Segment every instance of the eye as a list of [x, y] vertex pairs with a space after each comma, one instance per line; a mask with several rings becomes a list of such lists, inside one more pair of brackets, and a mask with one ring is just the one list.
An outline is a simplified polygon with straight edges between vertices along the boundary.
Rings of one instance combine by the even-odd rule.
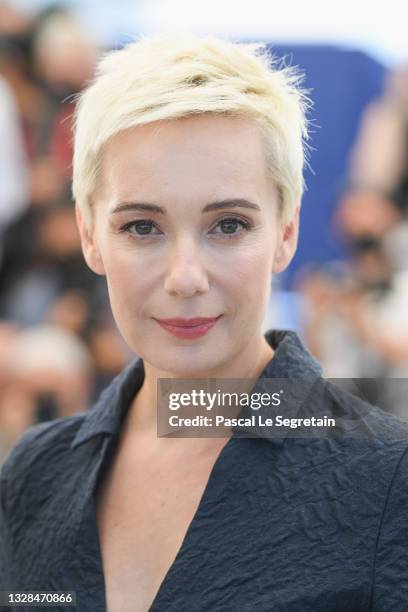
[[132, 221], [124, 225], [121, 229], [121, 231], [134, 235], [142, 236], [146, 236], [157, 235], [161, 233], [160, 231], [152, 232], [153, 229], [158, 229], [154, 222], [146, 219], [147, 220]]
[[[233, 217], [230, 217], [219, 220], [214, 229], [211, 233], [228, 236], [235, 236], [240, 234], [242, 229], [249, 231], [251, 225], [249, 222], [239, 218]], [[218, 228], [222, 231], [214, 231]]]

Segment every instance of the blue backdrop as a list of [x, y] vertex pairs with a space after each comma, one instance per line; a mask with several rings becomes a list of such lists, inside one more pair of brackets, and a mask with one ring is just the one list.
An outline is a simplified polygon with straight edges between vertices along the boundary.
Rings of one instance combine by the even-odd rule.
[[301, 215], [301, 230], [298, 250], [294, 260], [282, 279], [283, 285], [289, 288], [296, 272], [304, 263], [317, 263], [324, 262], [342, 255], [342, 246], [331, 231], [331, 222], [338, 195], [343, 187], [346, 176], [346, 165], [351, 146], [355, 138], [361, 114], [368, 102], [381, 93], [385, 74], [385, 67], [374, 59], [359, 51], [347, 50], [330, 46], [301, 46], [271, 45], [272, 52], [279, 57], [285, 56], [287, 64], [298, 66], [305, 75], [304, 88], [313, 90], [309, 95], [313, 101], [314, 108], [310, 116], [316, 126], [311, 135], [310, 143], [313, 148], [310, 157], [310, 164], [315, 174], [306, 169], [305, 176], [308, 189], [304, 196]]

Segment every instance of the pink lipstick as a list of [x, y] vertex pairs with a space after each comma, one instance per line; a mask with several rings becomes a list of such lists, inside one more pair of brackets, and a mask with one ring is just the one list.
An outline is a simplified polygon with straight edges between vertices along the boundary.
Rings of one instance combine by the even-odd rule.
[[179, 338], [192, 339], [205, 335], [215, 324], [220, 317], [209, 318], [197, 317], [196, 318], [186, 319], [181, 318], [161, 319], [155, 319], [164, 329]]

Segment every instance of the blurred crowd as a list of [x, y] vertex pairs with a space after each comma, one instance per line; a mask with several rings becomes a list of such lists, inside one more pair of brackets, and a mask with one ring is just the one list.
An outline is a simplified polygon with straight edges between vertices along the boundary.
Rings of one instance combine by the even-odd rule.
[[105, 281], [87, 268], [82, 256], [70, 188], [72, 144], [71, 127], [75, 95], [93, 75], [94, 66], [100, 50], [72, 15], [62, 7], [50, 7], [29, 19], [10, 4], [0, 1], [0, 461], [26, 427], [36, 422], [84, 410], [104, 386], [128, 361], [131, 356], [115, 327], [110, 310]]
[[[100, 50], [75, 17], [62, 7], [53, 6], [28, 19], [9, 3], [0, 0], [0, 463], [19, 435], [31, 424], [84, 410], [111, 379], [132, 357], [116, 329], [110, 311], [105, 280], [88, 269], [82, 256], [70, 188], [72, 143], [71, 127], [75, 96], [91, 77]], [[349, 378], [408, 379], [408, 68], [391, 74], [382, 95], [366, 109], [352, 151], [349, 169], [331, 229], [344, 244], [347, 255], [343, 260], [305, 268], [298, 273], [294, 289], [302, 295], [304, 312], [301, 334], [324, 366], [325, 376]], [[408, 419], [407, 388], [390, 386], [385, 389], [394, 411]], [[374, 392], [371, 384], [366, 393]]]
[[381, 96], [375, 100], [364, 110], [360, 127], [351, 152], [347, 178], [337, 204], [332, 230], [344, 244], [347, 256], [341, 261], [333, 261], [316, 269], [304, 269], [299, 273], [296, 286], [305, 299], [303, 333], [310, 349], [323, 363], [327, 377], [367, 379], [367, 398], [403, 418], [408, 420], [408, 272], [408, 66], [390, 73]]

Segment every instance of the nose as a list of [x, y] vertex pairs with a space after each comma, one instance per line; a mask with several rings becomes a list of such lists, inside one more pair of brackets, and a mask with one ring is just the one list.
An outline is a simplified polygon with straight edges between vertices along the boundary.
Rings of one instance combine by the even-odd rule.
[[209, 287], [209, 283], [207, 271], [203, 263], [203, 257], [198, 246], [191, 240], [186, 239], [175, 244], [169, 256], [168, 265], [165, 281], [165, 289], [169, 294], [176, 295], [180, 297], [191, 297], [197, 293], [204, 293], [208, 291]]

